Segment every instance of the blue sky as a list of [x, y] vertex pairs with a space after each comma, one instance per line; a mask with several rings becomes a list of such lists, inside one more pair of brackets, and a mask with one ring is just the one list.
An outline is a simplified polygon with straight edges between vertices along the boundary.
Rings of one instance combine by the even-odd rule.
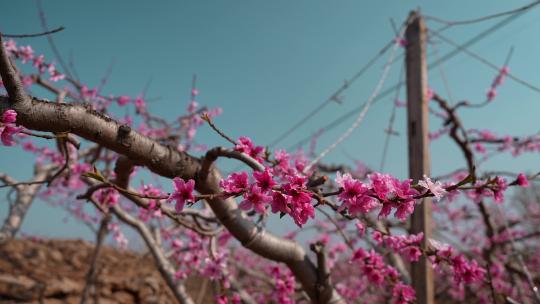
[[[224, 113], [214, 121], [231, 137], [246, 135], [262, 146], [269, 143], [323, 101], [356, 72], [394, 36], [390, 18], [401, 24], [411, 10], [420, 7], [424, 14], [452, 20], [470, 19], [526, 5], [529, 1], [292, 1], [247, 1], [42, 1], [50, 28], [64, 25], [66, 30], [53, 36], [61, 52], [67, 58], [72, 55], [79, 77], [90, 86], [97, 86], [111, 62], [115, 62], [112, 73], [105, 93], [136, 95], [151, 81], [148, 96], [161, 98], [150, 104], [151, 111], [169, 119], [182, 115], [187, 104], [192, 74], [198, 74], [199, 103], [213, 107], [223, 107]], [[502, 65], [510, 48], [516, 48], [509, 66], [512, 73], [534, 84], [540, 85], [539, 61], [540, 41], [536, 38], [540, 29], [540, 8], [535, 8], [470, 48], [491, 61]], [[507, 79], [494, 103], [481, 110], [464, 110], [462, 117], [466, 127], [486, 128], [503, 134], [524, 135], [538, 132], [539, 94]], [[369, 166], [378, 168], [384, 141], [384, 133], [390, 114], [393, 99], [392, 94], [373, 105], [359, 129], [327, 158], [328, 162], [350, 162], [351, 157], [362, 160]], [[464, 55], [459, 55], [443, 64], [442, 71], [446, 75], [453, 100], [482, 101], [496, 72]], [[349, 89], [342, 104], [332, 103], [310, 121], [290, 134], [278, 147], [287, 147], [366, 101], [381, 74], [386, 55]], [[61, 224], [64, 213], [37, 202], [23, 225], [23, 232], [62, 237], [89, 237], [87, 229], [75, 223]], [[16, 1], [0, 5], [0, 30], [7, 33], [30, 33], [42, 31], [34, 1]], [[405, 178], [407, 170], [405, 127], [405, 113], [402, 109], [397, 112], [395, 127], [403, 134], [392, 139], [385, 171]], [[461, 154], [447, 139], [432, 143], [433, 176], [464, 166]], [[1, 148], [0, 153], [0, 169], [22, 180], [31, 175], [31, 156], [20, 153], [19, 148]], [[539, 155], [525, 155], [517, 159], [507, 156], [498, 156], [486, 164], [485, 169], [538, 172]], [[496, 23], [498, 19], [477, 24], [453, 27], [444, 33], [456, 42], [463, 42]], [[318, 151], [330, 144], [352, 123], [352, 119], [321, 135]], [[45, 37], [18, 41], [53, 59], [52, 53]], [[199, 129], [198, 141], [212, 146], [227, 144], [207, 127]], [[444, 96], [448, 96], [441, 79], [441, 69], [435, 68], [430, 73], [430, 86]], [[396, 63], [391, 70], [385, 88], [397, 82], [400, 66]], [[437, 48], [442, 55], [454, 49], [449, 45], [436, 40]], [[7, 202], [2, 198], [0, 205], [0, 219], [7, 213]], [[442, 25], [428, 21], [428, 28], [437, 29]], [[440, 122], [431, 117], [433, 130]], [[1, 198], [7, 191], [0, 191]]]

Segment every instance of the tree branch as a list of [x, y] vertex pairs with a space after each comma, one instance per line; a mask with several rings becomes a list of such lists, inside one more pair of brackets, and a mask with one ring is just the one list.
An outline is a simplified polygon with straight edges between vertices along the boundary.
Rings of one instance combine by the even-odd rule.
[[56, 166], [36, 166], [34, 176], [29, 184], [19, 183], [10, 177], [4, 174], [0, 175], [0, 179], [7, 183], [16, 185], [14, 188], [16, 192], [16, 198], [14, 203], [10, 207], [8, 215], [5, 220], [4, 223], [0, 229], [0, 245], [10, 239], [14, 238], [22, 224], [24, 218], [36, 195], [44, 184], [40, 182], [45, 180], [55, 167]]
[[[200, 160], [188, 154], [163, 145], [133, 130], [127, 125], [123, 125], [87, 106], [79, 104], [60, 104], [28, 97], [24, 92], [20, 81], [14, 71], [1, 43], [0, 70], [2, 78], [10, 98], [0, 97], [0, 113], [10, 108], [18, 112], [17, 123], [29, 129], [53, 132], [69, 132], [96, 143], [131, 159], [135, 164], [145, 166], [158, 175], [170, 178], [178, 176], [184, 179], [195, 179], [197, 190], [202, 194], [219, 194], [221, 175], [216, 169], [211, 170], [205, 179], [198, 178], [201, 167]], [[287, 264], [312, 300], [316, 299], [317, 276], [315, 267], [303, 249], [295, 242], [277, 237], [258, 228], [238, 207], [234, 199], [213, 198], [208, 200], [210, 206], [220, 221], [243, 246], [266, 258]], [[330, 300], [324, 303], [343, 303], [343, 298], [332, 288]]]
[[93, 255], [91, 261], [89, 269], [86, 276], [86, 283], [83, 290], [81, 299], [80, 303], [83, 304], [87, 303], [88, 298], [92, 289], [94, 290], [94, 294], [98, 294], [95, 286], [97, 277], [97, 263], [101, 251], [102, 245], [108, 231], [108, 224], [110, 221], [110, 215], [106, 215], [102, 218], [96, 237], [96, 243]]

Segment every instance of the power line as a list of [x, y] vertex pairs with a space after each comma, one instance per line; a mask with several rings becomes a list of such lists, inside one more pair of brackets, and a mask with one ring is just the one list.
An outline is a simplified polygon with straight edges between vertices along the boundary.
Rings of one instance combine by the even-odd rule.
[[[468, 47], [483, 39], [497, 30], [507, 25], [522, 15], [527, 11], [521, 11], [521, 12], [511, 15], [497, 23], [470, 39], [461, 46], [464, 47]], [[358, 113], [363, 108], [365, 104], [362, 104], [351, 111], [342, 115], [323, 127], [326, 132], [342, 124], [348, 119]], [[428, 71], [433, 68], [454, 57], [461, 52], [458, 48], [450, 52], [438, 59], [428, 65]], [[399, 82], [380, 94], [373, 100], [374, 104], [381, 99], [387, 96], [395, 90], [399, 86], [403, 84], [403, 82]], [[287, 148], [287, 150], [295, 149], [303, 145], [310, 140], [310, 136], [308, 136], [303, 138]], [[448, 25], [433, 33], [438, 34], [451, 26]]]
[[[500, 67], [488, 60], [474, 52], [469, 49], [463, 45], [459, 45], [459, 44], [449, 39], [437, 32], [433, 32], [433, 34], [443, 41], [455, 47], [458, 52], [462, 52], [467, 55], [476, 60], [497, 71], [499, 71]], [[532, 90], [540, 93], [540, 88], [518, 77], [511, 73], [507, 73], [507, 77], [528, 88]]]
[[430, 20], [448, 25], [453, 25], [451, 26], [459, 25], [463, 25], [481, 22], [484, 21], [508, 15], [514, 14], [528, 10], [537, 5], [540, 4], [540, 1], [537, 0], [532, 2], [527, 5], [512, 10], [494, 14], [478, 18], [466, 20], [454, 21], [445, 20], [437, 17], [424, 15], [426, 20]]
[[[392, 108], [391, 114], [386, 132], [385, 142], [383, 148], [379, 171], [382, 172], [384, 168], [386, 160], [391, 136], [394, 134], [393, 126], [394, 126], [395, 119], [397, 107], [397, 101], [399, 97], [402, 85], [399, 85], [395, 91], [394, 100], [394, 104]], [[404, 66], [401, 67], [399, 82], [402, 83], [404, 75]]]
[[[399, 44], [395, 43], [392, 49], [392, 51], [385, 65], [381, 76], [375, 87], [375, 88], [362, 109], [357, 118], [349, 128], [333, 143], [324, 150], [314, 159], [311, 162], [304, 170], [304, 172], [308, 171], [309, 169], [332, 151], [340, 144], [349, 137], [356, 128], [360, 125], [364, 118], [371, 105], [379, 93], [383, 86], [387, 78], [391, 65], [394, 60]], [[408, 25], [408, 19], [407, 22], [403, 27], [397, 39], [401, 39], [405, 30]]]
[[356, 73], [349, 79], [345, 81], [343, 85], [337, 89], [334, 93], [299, 121], [284, 132], [271, 142], [269, 146], [271, 147], [275, 145], [283, 140], [295, 130], [301, 126], [323, 109], [327, 105], [333, 101], [340, 102], [340, 95], [345, 91], [369, 69], [392, 45], [394, 41], [393, 40], [388, 43], [370, 60]]

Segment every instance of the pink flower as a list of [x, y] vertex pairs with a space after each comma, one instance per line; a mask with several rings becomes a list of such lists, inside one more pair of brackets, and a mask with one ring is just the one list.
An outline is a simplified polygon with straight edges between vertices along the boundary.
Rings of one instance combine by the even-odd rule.
[[58, 71], [55, 67], [53, 63], [49, 64], [47, 69], [50, 75], [50, 76], [49, 80], [55, 82], [56, 82], [65, 78], [65, 75], [59, 72]]
[[431, 180], [427, 175], [424, 175], [424, 179], [418, 182], [419, 185], [428, 190], [433, 194], [436, 200], [437, 201], [438, 201], [446, 194], [446, 190], [444, 189], [442, 185], [439, 181], [433, 182]]
[[174, 191], [167, 200], [167, 202], [171, 202], [172, 200], [176, 200], [175, 208], [177, 212], [181, 212], [186, 202], [194, 202], [195, 198], [193, 194], [195, 183], [195, 181], [191, 179], [186, 182], [181, 178], [175, 177], [173, 180]]
[[306, 189], [305, 182], [306, 184], [306, 178], [298, 176], [289, 177], [289, 183], [282, 186], [286, 194], [290, 196], [292, 205], [298, 204], [300, 205], [311, 202], [311, 195], [305, 191]]
[[366, 229], [362, 222], [359, 221], [355, 223], [355, 227], [356, 227], [358, 231], [360, 236], [363, 236], [365, 233]]
[[410, 200], [414, 201], [414, 196], [418, 194], [418, 193], [415, 189], [411, 188], [412, 180], [413, 179], [407, 179], [401, 182], [397, 179], [395, 178], [391, 178], [391, 182], [393, 186], [393, 191], [395, 196], [400, 199], [405, 200]]
[[291, 211], [290, 207], [288, 205], [288, 197], [278, 191], [273, 191], [272, 194], [271, 209], [273, 213], [281, 212], [284, 213], [290, 213]]
[[4, 41], [4, 46], [6, 50], [8, 53], [12, 53], [16, 51], [17, 49], [16, 42], [13, 40], [11, 39], [5, 42]]
[[34, 51], [31, 46], [25, 46], [19, 48], [19, 52], [23, 64], [29, 61], [32, 61], [34, 57]]
[[247, 190], [248, 186], [248, 176], [247, 172], [242, 172], [238, 173], [234, 172], [225, 179], [220, 181], [220, 185], [227, 194], [236, 194], [241, 193]]
[[193, 88], [191, 92], [192, 95], [195, 96], [199, 95], [199, 93], [198, 89], [194, 88]]
[[504, 192], [508, 187], [506, 180], [497, 176], [495, 179], [495, 185], [493, 191], [495, 202], [500, 203], [502, 203], [504, 199]]
[[494, 80], [492, 84], [492, 87], [496, 87], [501, 85], [503, 84], [506, 77], [509, 73], [509, 67], [505, 65], [499, 71], [499, 73]]
[[474, 146], [475, 151], [478, 151], [476, 152], [484, 154], [488, 151], [487, 150], [484, 145], [483, 145], [480, 143], [476, 143]]
[[378, 245], [381, 245], [383, 241], [383, 236], [381, 232], [377, 230], [374, 230], [372, 233], [372, 237], [375, 242], [377, 242]]
[[11, 146], [15, 145], [15, 141], [13, 138], [14, 135], [19, 132], [22, 128], [18, 127], [15, 127], [11, 125], [5, 125], [0, 136], [0, 138], [2, 142], [5, 146]]
[[495, 88], [490, 88], [487, 93], [487, 100], [489, 101], [493, 101], [497, 95], [497, 92]]
[[367, 195], [363, 195], [351, 200], [349, 200], [345, 205], [347, 206], [348, 210], [351, 215], [364, 214], [369, 212], [376, 208], [380, 205], [378, 201], [375, 199]]
[[86, 85], [83, 85], [81, 89], [81, 97], [84, 99], [93, 99], [96, 97], [97, 93], [97, 89], [95, 88], [90, 90]]
[[2, 116], [2, 123], [5, 124], [12, 124], [16, 122], [16, 119], [17, 115], [16, 111], [10, 109], [6, 111], [5, 111]]
[[393, 299], [392, 303], [397, 304], [403, 304], [412, 303], [416, 300], [415, 293], [414, 289], [411, 286], [398, 282], [394, 287], [392, 291], [392, 295]]
[[240, 137], [237, 142], [237, 144], [234, 149], [234, 150], [245, 153], [260, 162], [262, 162], [263, 161], [262, 156], [263, 155], [265, 150], [264, 147], [260, 146], [254, 146], [252, 141], [250, 138], [246, 137]]
[[262, 189], [256, 185], [251, 185], [249, 191], [244, 194], [244, 200], [240, 203], [239, 207], [244, 210], [250, 210], [252, 209], [258, 213], [265, 214], [266, 212], [265, 204], [271, 201], [273, 197], [266, 195]]
[[292, 204], [292, 211], [290, 215], [298, 226], [300, 227], [306, 223], [309, 217], [310, 218], [315, 218], [315, 211], [313, 206], [308, 202], [297, 202]]
[[409, 200], [399, 203], [399, 204], [394, 214], [395, 217], [403, 221], [405, 221], [409, 215], [411, 215], [414, 211], [415, 200]]
[[338, 171], [336, 178], [336, 183], [342, 187], [343, 191], [337, 197], [344, 203], [340, 206], [340, 210], [347, 208], [351, 215], [355, 215], [361, 213], [366, 213], [377, 207], [379, 205], [377, 201], [368, 195], [370, 191], [367, 186], [358, 180], [354, 179], [348, 174], [341, 175]]
[[123, 106], [129, 104], [131, 100], [131, 97], [127, 96], [119, 96], [117, 99], [118, 104], [121, 106]]
[[0, 139], [5, 146], [11, 146], [15, 145], [15, 141], [13, 137], [14, 135], [22, 130], [22, 127], [16, 127], [15, 125], [17, 114], [14, 110], [10, 109], [3, 113], [1, 122], [0, 127], [1, 134], [0, 135]]
[[274, 154], [274, 156], [276, 160], [278, 163], [278, 167], [285, 171], [287, 171], [289, 168], [289, 155], [286, 151], [282, 150], [276, 150]]
[[96, 191], [96, 199], [103, 204], [107, 206], [113, 206], [117, 204], [119, 200], [120, 196], [117, 190], [116, 190], [112, 188], [105, 188], [107, 189], [103, 189]]
[[277, 183], [273, 180], [272, 175], [269, 169], [267, 168], [262, 172], [253, 172], [253, 175], [255, 179], [257, 184], [261, 189], [262, 191], [266, 192], [272, 190], [272, 189], [276, 184]]
[[340, 210], [347, 208], [351, 215], [355, 215], [361, 213], [368, 213], [379, 205], [377, 201], [373, 198], [369, 196], [369, 189], [366, 185], [359, 181], [351, 178], [349, 174], [346, 174], [342, 176], [338, 173], [336, 178], [336, 182], [344, 189], [337, 197], [344, 203], [340, 206]]
[[521, 186], [522, 187], [527, 187], [529, 186], [529, 182], [525, 174], [521, 173], [518, 176], [516, 181], [517, 185]]
[[372, 188], [376, 195], [378, 197], [383, 200], [386, 200], [393, 189], [392, 180], [391, 176], [387, 175], [388, 174], [383, 174], [376, 172], [375, 172], [371, 174], [367, 177], [371, 180], [372, 186]]
[[198, 103], [194, 100], [192, 100], [189, 104], [187, 110], [190, 113], [194, 113], [198, 107]]
[[35, 68], [39, 69], [39, 72], [42, 73], [44, 72], [44, 68], [43, 70], [42, 66], [44, 62], [44, 55], [40, 55], [38, 56], [33, 58], [33, 62], [32, 64]]
[[146, 104], [142, 96], [143, 95], [139, 95], [135, 100], [135, 105], [137, 113], [145, 113], [146, 111]]
[[477, 262], [473, 260], [473, 261], [469, 262], [465, 259], [463, 255], [458, 255], [453, 257], [451, 261], [451, 266], [454, 272], [455, 281], [459, 282], [464, 281], [462, 282], [469, 283], [478, 282], [483, 280], [486, 270], [483, 268], [478, 266]]

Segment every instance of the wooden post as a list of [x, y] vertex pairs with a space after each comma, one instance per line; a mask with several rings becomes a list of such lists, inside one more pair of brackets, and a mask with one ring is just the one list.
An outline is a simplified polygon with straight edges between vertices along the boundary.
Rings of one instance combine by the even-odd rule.
[[[429, 129], [428, 118], [427, 79], [426, 48], [426, 30], [424, 20], [418, 12], [411, 12], [409, 23], [405, 33], [406, 44], [406, 64], [408, 129], [409, 176], [415, 181], [422, 179], [424, 174], [430, 175], [430, 157], [428, 133]], [[415, 290], [418, 304], [434, 304], [434, 286], [432, 268], [428, 260], [423, 255], [418, 262], [411, 264], [411, 274], [412, 284]], [[415, 234], [423, 231], [424, 235], [422, 246], [426, 249], [428, 241], [431, 236], [431, 226], [432, 210], [430, 198], [426, 198], [416, 207], [412, 216], [410, 232]]]

